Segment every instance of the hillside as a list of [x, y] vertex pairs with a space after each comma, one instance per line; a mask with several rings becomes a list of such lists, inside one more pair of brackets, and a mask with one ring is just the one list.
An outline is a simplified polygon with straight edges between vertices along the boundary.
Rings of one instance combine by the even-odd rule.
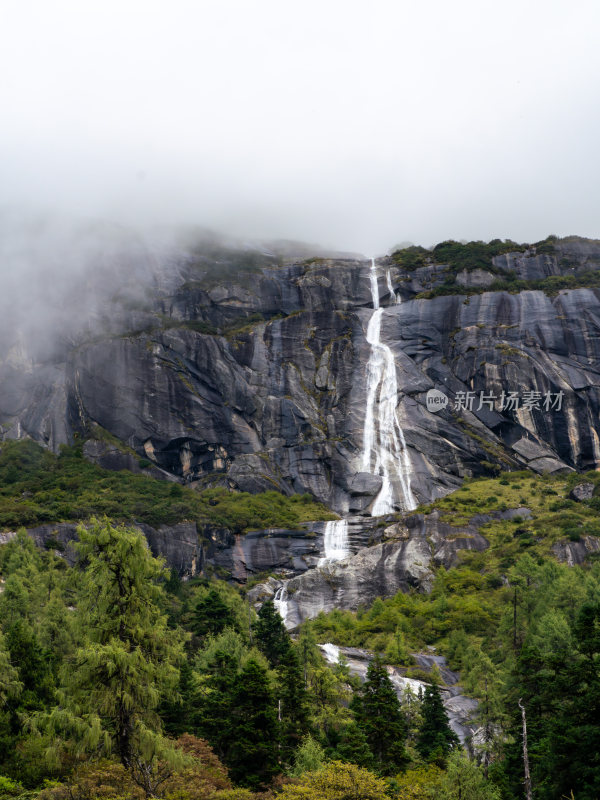
[[24, 800], [82, 800], [161, 797], [167, 800], [346, 800], [348, 790], [364, 800], [453, 800], [468, 788], [472, 800], [513, 800], [523, 798], [522, 703], [527, 719], [532, 783], [538, 800], [594, 800], [600, 795], [600, 639], [600, 360], [600, 243], [573, 237], [526, 244], [444, 242], [429, 250], [412, 246], [377, 259], [325, 252], [311, 257], [295, 245], [245, 247], [207, 238], [176, 249], [151, 250], [124, 237], [113, 255], [69, 287], [78, 312], [59, 330], [54, 308], [36, 309], [36, 324], [3, 326], [0, 377], [0, 794]]
[[[89, 297], [89, 284], [74, 279], [69, 291], [79, 312], [57, 337], [52, 307], [32, 312], [52, 328], [43, 341], [7, 328], [0, 371], [0, 416], [5, 438], [28, 436], [55, 451], [62, 445], [86, 440], [88, 457], [108, 466], [138, 469], [138, 460], [148, 461], [156, 473], [195, 485], [224, 485], [243, 491], [307, 492], [340, 514], [369, 514], [383, 484], [364, 466], [369, 322], [374, 311], [370, 261], [354, 257], [297, 257], [266, 250], [241, 250], [224, 243], [206, 243], [167, 252], [147, 250], [138, 241], [134, 253], [119, 255], [93, 274], [97, 288], [93, 313], [81, 322]], [[374, 262], [378, 300], [382, 308], [379, 337], [394, 358], [397, 387], [397, 417], [404, 433], [411, 491], [417, 502], [428, 502], [459, 486], [463, 478], [523, 466], [539, 472], [594, 469], [599, 460], [598, 335], [600, 312], [598, 289], [593, 287], [600, 253], [595, 241], [571, 238], [515, 247], [510, 243], [471, 246], [446, 243], [408, 260], [404, 251]], [[427, 391], [434, 388], [447, 393], [449, 405], [436, 416], [426, 408]], [[393, 489], [396, 508], [407, 508], [406, 491], [398, 484]], [[99, 426], [121, 444], [119, 448], [96, 439]], [[502, 393], [519, 396], [518, 407], [501, 404]], [[510, 285], [494, 287], [488, 277], [506, 280]], [[497, 399], [480, 405], [481, 394]], [[543, 403], [547, 397], [555, 404], [546, 412]]]

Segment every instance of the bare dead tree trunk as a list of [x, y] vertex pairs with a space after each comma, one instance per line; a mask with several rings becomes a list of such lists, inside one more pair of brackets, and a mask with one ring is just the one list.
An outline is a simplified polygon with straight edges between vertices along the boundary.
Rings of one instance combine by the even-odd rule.
[[526, 716], [525, 708], [522, 703], [521, 697], [518, 702], [518, 705], [521, 711], [522, 716], [523, 738], [523, 751], [524, 773], [524, 781], [526, 796], [527, 800], [532, 800], [532, 794], [531, 779], [530, 775], [528, 754], [527, 739]]

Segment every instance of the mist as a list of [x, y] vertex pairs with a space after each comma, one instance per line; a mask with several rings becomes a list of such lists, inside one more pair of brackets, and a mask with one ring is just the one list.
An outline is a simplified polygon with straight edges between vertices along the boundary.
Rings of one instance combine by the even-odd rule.
[[1, 170], [0, 207], [25, 213], [70, 215], [145, 229], [196, 225], [251, 239], [298, 239], [370, 255], [385, 253], [401, 240], [429, 246], [446, 238], [536, 240], [553, 233], [600, 236], [597, 142], [600, 134], [600, 109], [597, 102], [600, 55], [596, 42], [600, 11], [596, 2], [507, 2], [500, 5], [468, 0], [453, 2], [291, 2], [227, 0], [223, 2], [36, 2], [4, 2], [0, 41]]

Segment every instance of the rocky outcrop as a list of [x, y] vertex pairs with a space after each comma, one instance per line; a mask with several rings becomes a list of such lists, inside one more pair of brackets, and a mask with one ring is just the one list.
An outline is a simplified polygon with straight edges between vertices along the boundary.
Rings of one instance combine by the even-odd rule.
[[[362, 456], [366, 401], [366, 370], [371, 348], [365, 337], [372, 310], [368, 260], [357, 258], [291, 258], [274, 251], [213, 245], [148, 255], [147, 270], [134, 272], [140, 286], [135, 294], [127, 278], [127, 297], [105, 290], [92, 322], [71, 323], [69, 336], [44, 347], [8, 328], [0, 369], [0, 419], [3, 437], [29, 436], [55, 449], [77, 436], [94, 439], [98, 425], [125, 444], [126, 454], [87, 445], [89, 457], [109, 467], [143, 469], [193, 485], [221, 484], [253, 492], [275, 488], [286, 493], [308, 492], [342, 514], [369, 514], [381, 485], [380, 477], [364, 472]], [[500, 292], [415, 299], [415, 294], [444, 280], [444, 265], [430, 265], [404, 273], [389, 258], [377, 261], [381, 305], [381, 339], [394, 353], [397, 383], [397, 416], [407, 444], [410, 489], [418, 501], [429, 501], [458, 487], [463, 477], [526, 465], [540, 473], [595, 468], [600, 465], [600, 289], [563, 290], [551, 298], [540, 291]], [[600, 261], [600, 247], [590, 242], [564, 242], [554, 255], [525, 252], [496, 257], [493, 268], [531, 277], [593, 269]], [[446, 408], [435, 415], [426, 408], [426, 395], [434, 387], [450, 397]], [[519, 408], [500, 407], [502, 392], [519, 395]], [[547, 394], [560, 398], [560, 407], [543, 408]], [[111, 280], [119, 281], [118, 261], [111, 264]], [[110, 314], [113, 295], [121, 300]], [[391, 288], [403, 298], [396, 304]], [[468, 281], [482, 278], [469, 272]]]
[[[153, 555], [163, 557], [168, 567], [175, 568], [181, 577], [216, 574], [228, 580], [243, 583], [256, 576], [272, 573], [287, 577], [294, 577], [317, 565], [324, 554], [324, 530], [327, 523], [317, 521], [302, 524], [296, 529], [273, 528], [236, 534], [225, 528], [206, 527], [199, 531], [195, 523], [189, 522], [153, 527], [144, 523], [133, 523], [145, 536]], [[57, 550], [72, 565], [77, 559], [76, 542], [78, 523], [54, 523], [28, 529], [27, 533], [40, 548]], [[374, 519], [352, 518], [348, 522], [348, 548], [352, 554], [379, 540], [383, 534]], [[0, 544], [6, 543], [17, 534], [13, 531], [0, 532]]]
[[600, 538], [592, 535], [583, 535], [576, 541], [560, 541], [555, 544], [552, 549], [558, 560], [564, 562], [570, 566], [579, 565], [583, 564], [590, 555], [600, 552]]
[[[527, 507], [476, 515], [465, 525], [451, 525], [437, 509], [428, 514], [415, 513], [407, 515], [385, 527], [370, 528], [369, 541], [374, 542], [380, 536], [382, 541], [358, 550], [348, 557], [337, 561], [307, 564], [306, 570], [290, 579], [283, 573], [253, 587], [248, 593], [248, 598], [258, 606], [266, 599], [277, 599], [286, 627], [291, 630], [307, 619], [314, 618], [322, 611], [327, 612], [339, 608], [355, 611], [361, 607], [368, 608], [377, 597], [391, 597], [399, 591], [415, 590], [429, 593], [433, 584], [435, 567], [441, 565], [448, 569], [459, 564], [461, 550], [485, 550], [489, 543], [479, 530], [482, 526], [494, 520], [515, 519], [528, 519], [532, 513]], [[353, 551], [358, 542], [355, 535]]]
[[[298, 529], [292, 530], [274, 528], [249, 532], [245, 534], [232, 534], [227, 531], [206, 531], [203, 537], [203, 566], [206, 571], [216, 569], [219, 573], [242, 583], [253, 577], [268, 573], [276, 573], [282, 577], [293, 577], [315, 567], [324, 554], [324, 532], [326, 523], [317, 521], [301, 524]], [[360, 518], [348, 518], [348, 549], [354, 554], [381, 538], [381, 529], [376, 527], [376, 521]]]
[[[419, 667], [424, 671], [430, 673], [434, 666], [444, 682], [440, 690], [450, 726], [457, 735], [463, 746], [468, 746], [477, 729], [475, 721], [478, 705], [476, 700], [462, 694], [462, 690], [458, 683], [460, 676], [448, 668], [444, 657], [427, 653], [415, 653], [411, 655]], [[320, 646], [323, 654], [329, 663], [336, 664], [342, 658], [348, 667], [350, 675], [359, 677], [361, 681], [366, 680], [368, 666], [373, 657], [373, 652], [359, 648], [341, 647], [328, 643]], [[428, 684], [424, 681], [411, 678], [406, 676], [407, 669], [389, 665], [385, 668], [401, 702], [408, 689], [417, 697], [420, 691], [424, 691]]]
[[595, 484], [588, 482], [583, 482], [573, 487], [569, 494], [569, 498], [578, 502], [583, 502], [588, 501], [594, 496]]

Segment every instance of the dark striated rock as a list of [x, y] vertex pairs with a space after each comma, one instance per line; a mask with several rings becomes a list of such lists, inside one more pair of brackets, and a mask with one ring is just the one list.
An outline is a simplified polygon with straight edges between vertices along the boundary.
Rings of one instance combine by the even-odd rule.
[[177, 478], [172, 474], [160, 469], [150, 462], [146, 463], [134, 453], [125, 451], [117, 445], [89, 438], [83, 445], [83, 455], [91, 462], [105, 469], [116, 471], [126, 470], [138, 474], [146, 474], [154, 478], [175, 482]]
[[[366, 398], [366, 366], [371, 348], [364, 337], [372, 311], [368, 260], [348, 257], [286, 258], [276, 249], [246, 249], [214, 243], [201, 249], [158, 253], [140, 284], [146, 308], [121, 303], [112, 315], [108, 292], [92, 326], [83, 320], [55, 347], [28, 349], [11, 327], [0, 364], [0, 417], [3, 437], [31, 437], [54, 449], [78, 435], [93, 439], [97, 423], [124, 444], [131, 456], [91, 442], [87, 456], [111, 468], [139, 469], [139, 458], [150, 460], [154, 474], [201, 486], [214, 483], [252, 492], [275, 488], [286, 493], [308, 492], [343, 514], [368, 514], [380, 486], [379, 478], [363, 474], [362, 456]], [[445, 265], [430, 265], [403, 274], [390, 258], [378, 261], [382, 305], [381, 338], [394, 352], [398, 385], [397, 415], [406, 439], [411, 467], [410, 484], [417, 501], [429, 501], [457, 488], [463, 477], [527, 466], [541, 473], [593, 469], [600, 465], [600, 289], [561, 290], [553, 298], [539, 291], [489, 292], [469, 297], [452, 295], [416, 300], [414, 295], [447, 279]], [[525, 252], [496, 257], [494, 267], [529, 279], [594, 270], [600, 263], [600, 246], [594, 242], [564, 240], [553, 255]], [[500, 397], [503, 392], [563, 393], [561, 408], [526, 407], [510, 410], [477, 406], [480, 391]], [[424, 400], [429, 389], [441, 389], [451, 400], [438, 415], [428, 411]], [[476, 399], [471, 408], [458, 408], [457, 397], [472, 391]], [[393, 304], [384, 272], [404, 300]], [[126, 280], [115, 267], [111, 280]], [[466, 275], [471, 282], [482, 278], [473, 272]]]

